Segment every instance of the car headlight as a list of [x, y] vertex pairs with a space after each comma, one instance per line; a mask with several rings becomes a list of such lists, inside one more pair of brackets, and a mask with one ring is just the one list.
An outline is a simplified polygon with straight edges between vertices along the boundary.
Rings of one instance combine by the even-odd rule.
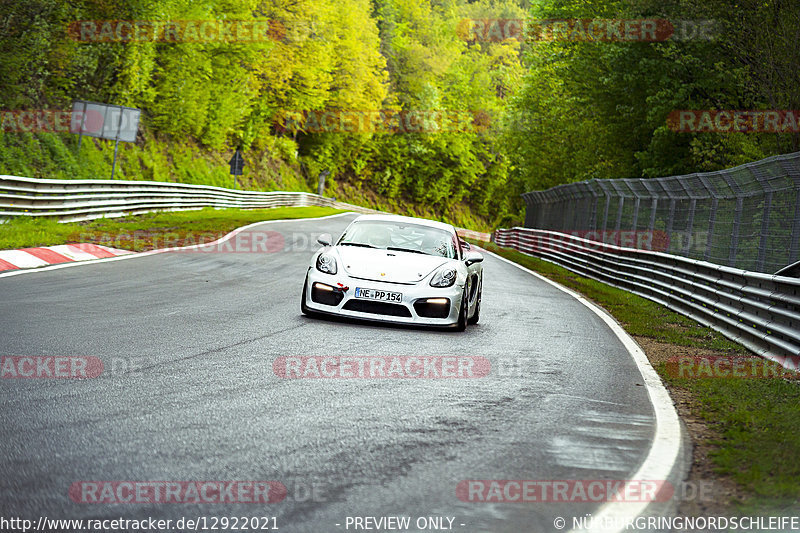
[[321, 253], [318, 257], [316, 263], [316, 268], [321, 272], [331, 274], [337, 274], [337, 264], [335, 258], [331, 254], [325, 253]]
[[446, 267], [442, 268], [435, 273], [431, 280], [430, 285], [434, 287], [448, 287], [452, 286], [455, 282], [457, 276], [457, 272], [454, 268]]

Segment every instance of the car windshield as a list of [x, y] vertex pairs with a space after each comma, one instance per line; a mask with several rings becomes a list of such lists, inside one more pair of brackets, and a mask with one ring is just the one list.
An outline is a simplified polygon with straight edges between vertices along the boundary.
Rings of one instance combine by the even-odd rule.
[[353, 223], [340, 238], [338, 245], [343, 246], [357, 246], [425, 254], [453, 259], [457, 257], [455, 238], [452, 233], [442, 229], [401, 222], [387, 221], [362, 221]]

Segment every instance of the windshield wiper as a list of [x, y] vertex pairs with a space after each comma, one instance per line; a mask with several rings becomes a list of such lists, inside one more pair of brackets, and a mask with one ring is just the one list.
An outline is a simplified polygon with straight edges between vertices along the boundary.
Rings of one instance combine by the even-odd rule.
[[371, 248], [376, 248], [376, 247], [365, 243], [349, 242], [343, 242], [339, 244], [341, 245], [339, 246], [353, 246]]
[[416, 253], [426, 255], [430, 255], [425, 252], [419, 250], [403, 248], [399, 247], [387, 247], [386, 250], [401, 251], [405, 252]]

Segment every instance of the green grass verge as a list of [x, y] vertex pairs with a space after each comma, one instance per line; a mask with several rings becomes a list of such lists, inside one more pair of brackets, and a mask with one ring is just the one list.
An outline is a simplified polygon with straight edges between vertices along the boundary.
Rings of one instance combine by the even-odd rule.
[[[740, 512], [774, 512], [797, 506], [800, 489], [800, 385], [796, 380], [739, 378], [675, 378], [668, 373], [666, 364], [662, 362], [654, 365], [668, 386], [689, 391], [695, 400], [694, 414], [703, 419], [720, 437], [711, 443], [715, 448], [711, 455], [716, 473], [731, 477], [749, 497], [743, 502], [734, 502]], [[715, 350], [719, 355], [746, 356], [751, 352], [716, 332], [649, 300], [594, 280], [582, 277], [552, 263], [489, 243], [475, 242], [480, 246], [541, 274], [588, 297], [611, 313], [630, 334], [674, 345]]]
[[663, 363], [655, 367], [669, 385], [690, 391], [699, 403], [694, 413], [707, 421], [720, 435], [719, 439], [711, 442], [716, 448], [710, 453], [717, 473], [730, 476], [749, 496], [748, 500], [737, 505], [743, 513], [796, 509], [800, 492], [800, 404], [800, 386], [797, 382], [778, 379], [746, 379], [742, 378], [714, 379], [678, 379], [666, 374]]
[[19, 217], [0, 225], [0, 250], [81, 242], [92, 242], [137, 251], [148, 250], [166, 243], [176, 245], [193, 238], [197, 242], [202, 234], [204, 242], [208, 242], [210, 234], [225, 234], [237, 228], [251, 223], [268, 220], [310, 218], [332, 215], [344, 211], [325, 207], [281, 207], [277, 208], [252, 210], [206, 208], [202, 210], [152, 213], [122, 218], [106, 218], [77, 223], [60, 223], [52, 219]]

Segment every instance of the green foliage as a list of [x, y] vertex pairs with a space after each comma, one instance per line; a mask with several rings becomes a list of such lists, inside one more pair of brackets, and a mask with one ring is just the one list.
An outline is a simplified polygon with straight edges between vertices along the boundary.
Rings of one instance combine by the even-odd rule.
[[[518, 197], [505, 191], [510, 167], [500, 142], [504, 108], [523, 81], [519, 42], [483, 43], [467, 42], [457, 30], [462, 19], [478, 17], [521, 18], [525, 12], [518, 1], [342, 0], [211, 0], [200, 3], [187, 0], [96, 2], [73, 3], [66, 0], [32, 0], [0, 5], [0, 97], [0, 109], [68, 109], [75, 98], [114, 103], [142, 108], [140, 135], [135, 145], [121, 145], [116, 177], [232, 186], [225, 163], [236, 147], [244, 148], [248, 164], [240, 181], [245, 187], [314, 190], [320, 171], [331, 170], [327, 192], [340, 198], [448, 219], [470, 220], [483, 227], [487, 220], [515, 218], [521, 206]], [[21, 134], [6, 131], [0, 144], [0, 172], [50, 178], [107, 178], [113, 152], [109, 142], [85, 138], [79, 155], [74, 137], [64, 134]], [[456, 111], [476, 113], [491, 120], [487, 128], [473, 132], [389, 134], [366, 131], [355, 133], [322, 133], [277, 127], [287, 111], [351, 110], [373, 112], [388, 109], [398, 111]], [[78, 42], [74, 21], [191, 21], [220, 20], [270, 19], [286, 32], [278, 38], [261, 42]]]
[[795, 29], [800, 18], [800, 5], [792, 2], [745, 0], [733, 6], [728, 0], [644, 1], [635, 3], [622, 0], [555, 0], [535, 3], [530, 14], [534, 19], [664, 19], [674, 22], [677, 35], [682, 35], [681, 21], [713, 21], [712, 38], [641, 42], [538, 41], [531, 44], [525, 59], [528, 70], [524, 86], [514, 100], [509, 114], [514, 118], [506, 132], [506, 147], [514, 168], [513, 179], [529, 190], [593, 178], [652, 177], [721, 169], [776, 154], [800, 149], [800, 137], [796, 134], [678, 133], [667, 128], [667, 118], [671, 111], [690, 109], [797, 109], [800, 98], [798, 91], [800, 51], [796, 45]]
[[[800, 22], [800, 6], [776, 0], [741, 0], [733, 10], [727, 0], [641, 0], [557, 0], [528, 3], [521, 0], [220, 0], [123, 0], [118, 2], [51, 0], [0, 3], [0, 109], [68, 109], [73, 98], [118, 103], [143, 109], [138, 142], [121, 147], [117, 177], [233, 185], [225, 165], [236, 147], [244, 148], [248, 164], [240, 181], [245, 187], [315, 190], [320, 171], [330, 170], [327, 192], [339, 198], [439, 217], [479, 220], [478, 224], [512, 224], [521, 222], [520, 192], [591, 178], [645, 177], [713, 170], [800, 148], [800, 135], [677, 133], [666, 126], [669, 112], [684, 109], [800, 109], [800, 48], [795, 45], [794, 29]], [[463, 31], [465, 19], [525, 19], [592, 18], [715, 21], [717, 36], [711, 40], [649, 42], [489, 41], [470, 39]], [[269, 19], [278, 30], [274, 39], [262, 41], [152, 42], [78, 42], [70, 22], [106, 20], [192, 21]], [[45, 177], [107, 177], [112, 152], [108, 142], [86, 139], [80, 155], [71, 136], [4, 132], [0, 146], [0, 172]], [[333, 111], [472, 112], [481, 126], [473, 131], [386, 133], [369, 130], [325, 133], [281, 122], [288, 112]]]

